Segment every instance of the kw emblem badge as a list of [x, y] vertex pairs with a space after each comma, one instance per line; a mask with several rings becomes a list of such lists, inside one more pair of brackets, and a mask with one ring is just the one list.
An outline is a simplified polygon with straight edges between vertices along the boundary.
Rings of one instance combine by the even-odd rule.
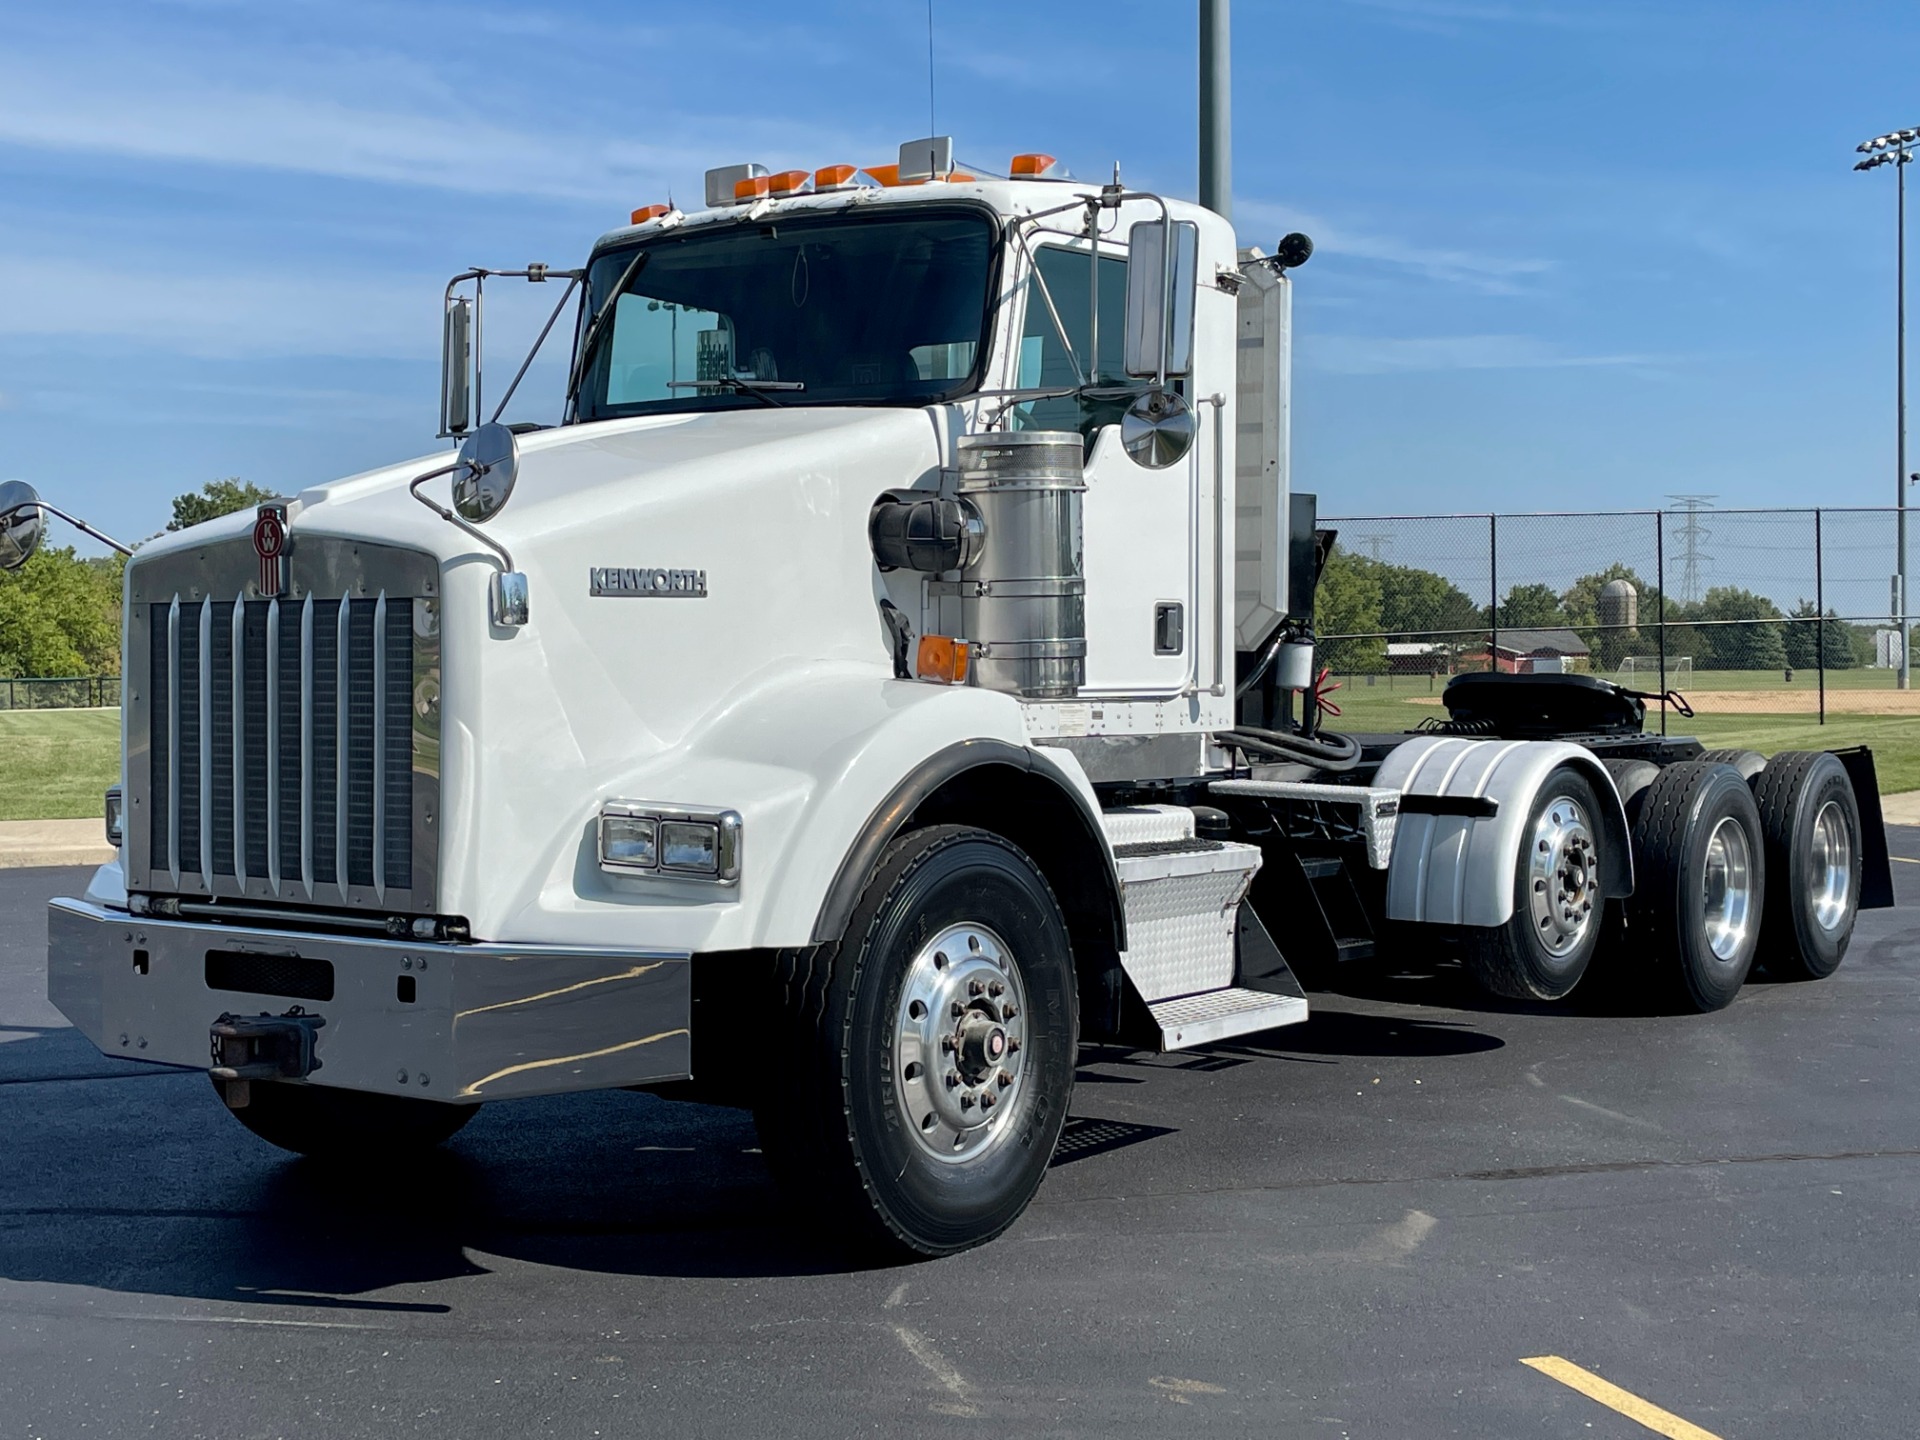
[[258, 590], [263, 598], [278, 598], [285, 593], [284, 560], [287, 542], [286, 505], [279, 503], [259, 505], [252, 534], [253, 544], [259, 560]]

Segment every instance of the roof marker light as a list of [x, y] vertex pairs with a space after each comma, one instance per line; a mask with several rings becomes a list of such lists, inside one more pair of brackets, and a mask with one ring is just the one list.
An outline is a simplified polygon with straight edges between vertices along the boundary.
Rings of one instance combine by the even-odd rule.
[[672, 206], [665, 204], [653, 204], [634, 210], [631, 214], [630, 223], [634, 225], [640, 225], [658, 218], [671, 212]]
[[820, 168], [813, 175], [813, 186], [815, 193], [856, 188], [854, 177], [859, 173], [859, 167], [848, 164], [837, 164]]
[[769, 193], [772, 177], [766, 174], [750, 176], [737, 180], [733, 187], [733, 200], [735, 204], [747, 203], [767, 197]]
[[1015, 155], [1010, 162], [1010, 176], [1015, 179], [1048, 177], [1053, 172], [1058, 162], [1055, 156], [1043, 153], [1035, 152]]
[[768, 178], [768, 193], [775, 197], [784, 198], [804, 193], [810, 179], [809, 172], [803, 169], [795, 169], [776, 173]]

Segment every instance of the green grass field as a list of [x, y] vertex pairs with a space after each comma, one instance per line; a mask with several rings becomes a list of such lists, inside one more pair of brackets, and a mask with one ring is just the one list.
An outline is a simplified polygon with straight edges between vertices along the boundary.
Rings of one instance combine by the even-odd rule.
[[[1711, 747], [1748, 748], [1770, 754], [1783, 750], [1811, 750], [1866, 745], [1874, 750], [1882, 794], [1920, 789], [1920, 710], [1911, 716], [1846, 713], [1834, 706], [1824, 727], [1813, 713], [1717, 713], [1705, 707], [1691, 719], [1669, 711], [1667, 733], [1696, 736]], [[1447, 677], [1376, 676], [1370, 687], [1365, 676], [1347, 676], [1331, 698], [1344, 712], [1330, 727], [1358, 732], [1391, 732], [1412, 728], [1429, 716], [1444, 718], [1446, 712], [1439, 702]], [[1812, 705], [1812, 676], [1802, 675], [1788, 688], [1777, 673], [1715, 671], [1696, 674], [1681, 690], [1702, 695], [1773, 690], [1785, 697], [1781, 705]], [[1889, 671], [1829, 671], [1828, 693], [1894, 689]], [[1648, 728], [1658, 730], [1658, 710], [1649, 708]]]
[[[119, 776], [119, 714], [118, 710], [0, 711], [0, 820], [99, 817], [104, 792]], [[1751, 748], [1770, 754], [1782, 750], [1870, 746], [1875, 752], [1883, 794], [1920, 789], [1920, 717], [1831, 713], [1824, 728], [1810, 714], [1704, 714], [1689, 720], [1670, 714], [1669, 733], [1695, 735], [1711, 746]], [[1445, 678], [1436, 678], [1430, 690], [1426, 677], [1380, 677], [1369, 687], [1363, 677], [1348, 677], [1332, 698], [1344, 709], [1334, 728], [1364, 732], [1389, 732], [1413, 728], [1424, 718], [1446, 713], [1437, 703]], [[1759, 687], [1729, 683], [1738, 672], [1714, 672], [1694, 685], [1705, 692]], [[1885, 676], [1885, 672], [1834, 672], [1844, 676]]]
[[120, 769], [120, 712], [116, 709], [93, 710], [0, 710], [0, 821], [100, 817], [105, 789], [118, 780]]

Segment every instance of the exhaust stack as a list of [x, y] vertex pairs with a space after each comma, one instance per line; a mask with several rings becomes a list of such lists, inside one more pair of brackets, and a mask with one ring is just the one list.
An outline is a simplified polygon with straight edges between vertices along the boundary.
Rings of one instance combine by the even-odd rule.
[[1200, 0], [1199, 73], [1199, 204], [1231, 220], [1230, 0]]

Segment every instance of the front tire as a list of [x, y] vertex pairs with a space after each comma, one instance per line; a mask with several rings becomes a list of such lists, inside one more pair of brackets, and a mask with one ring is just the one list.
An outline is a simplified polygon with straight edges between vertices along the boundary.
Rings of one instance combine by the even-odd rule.
[[1695, 761], [1666, 766], [1646, 791], [1632, 829], [1638, 882], [1628, 906], [1628, 937], [1651, 964], [1653, 984], [1676, 1006], [1705, 1013], [1730, 1005], [1747, 977], [1758, 947], [1766, 890], [1760, 813], [1740, 771], [1724, 763]]
[[946, 824], [909, 832], [884, 852], [839, 944], [783, 956], [785, 990], [756, 1121], [774, 1173], [828, 1232], [858, 1252], [897, 1257], [948, 1255], [990, 1241], [1018, 1218], [1042, 1182], [1066, 1116], [1076, 1057], [1078, 1015], [1072, 954], [1064, 918], [1046, 880], [1018, 847], [985, 831]]
[[1786, 752], [1775, 756], [1751, 783], [1761, 819], [1767, 870], [1772, 880], [1762, 925], [1761, 957], [1771, 975], [1791, 979], [1821, 979], [1835, 972], [1847, 952], [1859, 906], [1864, 860], [1858, 804], [1845, 767], [1828, 752]]
[[371, 1163], [388, 1162], [438, 1146], [464, 1127], [481, 1108], [479, 1104], [460, 1105], [304, 1084], [256, 1080], [251, 1084], [249, 1104], [230, 1113], [254, 1135], [283, 1150], [332, 1162]]
[[1600, 807], [1591, 784], [1577, 769], [1563, 765], [1549, 773], [1539, 790], [1527, 822], [1515, 866], [1513, 915], [1503, 926], [1467, 931], [1463, 961], [1481, 986], [1495, 995], [1522, 1000], [1558, 1001], [1573, 990], [1587, 970], [1600, 939], [1604, 904], [1601, 886]]

